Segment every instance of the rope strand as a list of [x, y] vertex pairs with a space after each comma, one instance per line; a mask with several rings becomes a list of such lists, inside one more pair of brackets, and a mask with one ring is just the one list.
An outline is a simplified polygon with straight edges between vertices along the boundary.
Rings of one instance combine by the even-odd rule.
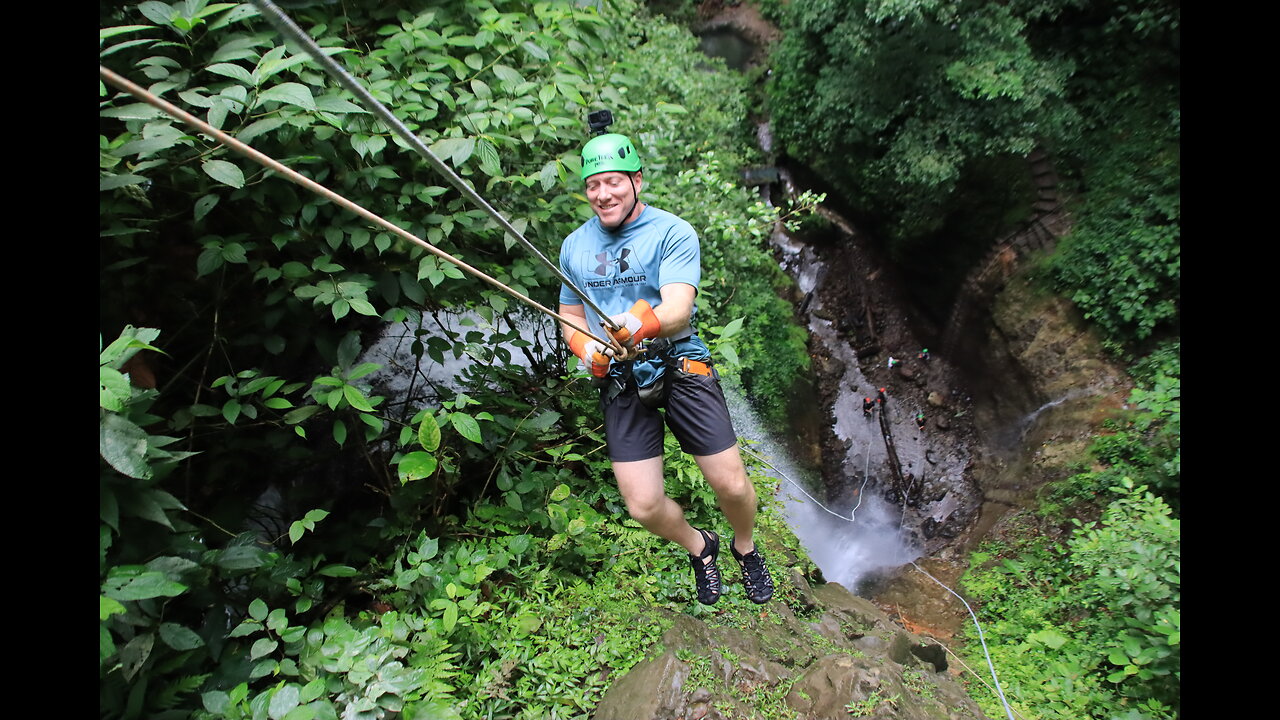
[[978, 631], [980, 641], [995, 684], [998, 696], [1005, 709], [1010, 720], [1014, 720], [1011, 709], [1005, 697], [997, 676], [982, 630], [975, 613], [964, 598], [919, 566], [913, 561], [909, 562], [914, 568], [928, 577], [952, 595], [959, 599], [969, 613]]
[[[980, 641], [993, 678], [998, 696], [1007, 713], [1010, 720], [1014, 720], [1012, 711], [1005, 697], [999, 681], [979, 622], [975, 613], [964, 598], [931, 575], [913, 561], [908, 561], [914, 568], [928, 577], [959, 600], [964, 605], [977, 629]], [[851, 515], [847, 518], [831, 510], [811, 496], [804, 488], [758, 454], [746, 447], [742, 449], [778, 473], [799, 490], [814, 503], [827, 512], [848, 522], [856, 522]], [[869, 462], [869, 443], [868, 445], [868, 464]], [[864, 468], [864, 487], [866, 481]]]
[[215, 128], [108, 69], [100, 64], [100, 76], [112, 85], [213, 137], [223, 144], [323, 197], [373, 223], [423, 248], [432, 254], [533, 308], [605, 345], [611, 344], [577, 325], [572, 321], [466, 263], [314, 181], [302, 175], [220, 130]]
[[762, 457], [750, 449], [744, 446], [740, 446], [742, 450], [751, 455], [764, 464], [777, 472], [786, 480], [791, 483], [816, 505], [831, 514], [845, 521], [852, 521], [852, 519], [844, 516], [831, 510], [824, 505], [807, 492], [804, 488], [789, 477]]
[[324, 53], [312, 39], [305, 33], [270, 0], [251, 0], [269, 22], [290, 39], [302, 46], [321, 67], [346, 89], [353, 94], [374, 114], [413, 149], [422, 156], [462, 194], [495, 220], [503, 229], [518, 241], [549, 269], [615, 331], [621, 328], [606, 314], [553, 263], [547, 258], [478, 193], [441, 160], [388, 109], [332, 58]]

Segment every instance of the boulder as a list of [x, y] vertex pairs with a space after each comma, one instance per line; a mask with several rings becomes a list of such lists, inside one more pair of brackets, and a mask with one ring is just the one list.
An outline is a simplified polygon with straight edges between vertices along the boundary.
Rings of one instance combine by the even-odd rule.
[[866, 717], [906, 720], [988, 720], [948, 671], [947, 657], [941, 645], [906, 631], [870, 601], [856, 596], [837, 583], [813, 583], [792, 567], [781, 585], [786, 591], [756, 612], [718, 611], [707, 620], [679, 613], [650, 656], [612, 684], [592, 715], [593, 720], [758, 720], [775, 717], [844, 718], [860, 711]]

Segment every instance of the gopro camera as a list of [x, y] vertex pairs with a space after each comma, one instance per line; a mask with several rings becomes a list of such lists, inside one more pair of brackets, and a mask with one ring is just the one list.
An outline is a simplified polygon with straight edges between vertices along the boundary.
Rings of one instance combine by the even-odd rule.
[[606, 109], [595, 111], [589, 114], [587, 119], [590, 130], [595, 135], [599, 135], [604, 133], [607, 127], [613, 123], [613, 117], [610, 111]]

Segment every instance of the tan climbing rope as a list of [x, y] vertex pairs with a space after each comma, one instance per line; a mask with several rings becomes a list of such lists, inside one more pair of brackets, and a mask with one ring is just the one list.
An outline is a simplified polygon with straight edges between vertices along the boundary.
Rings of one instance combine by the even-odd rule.
[[440, 159], [387, 108], [331, 57], [323, 52], [313, 39], [299, 28], [291, 19], [270, 0], [250, 0], [269, 22], [288, 38], [302, 46], [315, 62], [354, 96], [412, 149], [420, 155], [465, 197], [487, 214], [523, 246], [593, 310], [613, 332], [622, 329], [596, 303], [531, 243], [501, 214]]
[[100, 64], [100, 75], [105, 81], [197, 129], [237, 152], [282, 175], [287, 179], [324, 197], [367, 220], [423, 248], [432, 254], [533, 308], [605, 345], [612, 346], [613, 342], [598, 337], [561, 315], [446, 252], [386, 220], [372, 212], [293, 170], [255, 149], [151, 93]]

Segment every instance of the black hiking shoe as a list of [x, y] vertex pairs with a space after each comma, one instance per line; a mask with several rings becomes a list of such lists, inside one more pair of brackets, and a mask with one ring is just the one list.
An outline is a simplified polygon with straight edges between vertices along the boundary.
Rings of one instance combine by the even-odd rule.
[[[722, 590], [721, 576], [716, 560], [719, 548], [719, 540], [717, 534], [713, 532], [695, 528], [703, 538], [705, 545], [701, 554], [697, 555], [690, 554], [689, 558], [694, 571], [698, 601], [703, 604], [710, 605], [715, 604], [721, 596]], [[709, 556], [711, 561], [704, 562]]]
[[744, 589], [749, 600], [757, 604], [763, 604], [772, 598], [774, 590], [774, 585], [764, 559], [757, 547], [744, 555], [739, 553], [731, 541], [731, 550], [734, 557], [742, 568]]

